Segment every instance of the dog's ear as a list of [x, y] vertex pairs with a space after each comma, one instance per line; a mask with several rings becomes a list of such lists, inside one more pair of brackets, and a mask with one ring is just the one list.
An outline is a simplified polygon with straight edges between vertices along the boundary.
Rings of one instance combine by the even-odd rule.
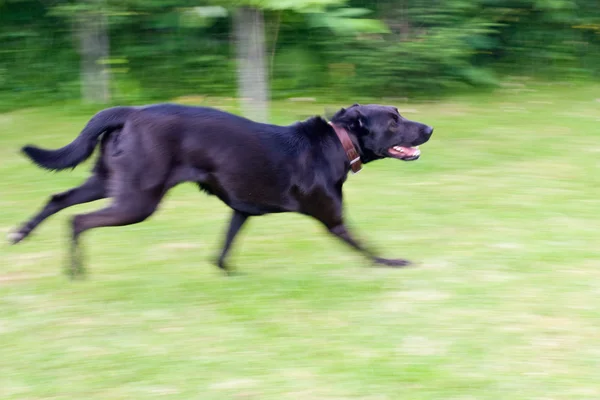
[[347, 108], [342, 108], [334, 114], [330, 120], [334, 122], [341, 123], [345, 125], [351, 129], [355, 129], [363, 128], [366, 124], [366, 117], [361, 113], [359, 108], [360, 104], [355, 104]]
[[347, 111], [347, 110], [351, 109], [355, 107], [359, 107], [361, 105], [357, 103], [356, 103], [351, 106], [347, 108], [345, 108], [343, 107], [336, 112], [331, 111], [330, 109], [326, 109], [326, 115], [331, 117], [330, 119], [335, 117], [339, 117], [338, 118], [344, 115]]
[[355, 129], [362, 128], [366, 125], [366, 118], [360, 111], [357, 107], [355, 107], [359, 105], [354, 105], [348, 109], [345, 118], [350, 127]]
[[330, 109], [326, 111], [326, 116], [327, 114], [329, 120], [332, 121], [341, 120], [344, 116], [346, 112], [346, 108], [342, 108], [334, 112]]

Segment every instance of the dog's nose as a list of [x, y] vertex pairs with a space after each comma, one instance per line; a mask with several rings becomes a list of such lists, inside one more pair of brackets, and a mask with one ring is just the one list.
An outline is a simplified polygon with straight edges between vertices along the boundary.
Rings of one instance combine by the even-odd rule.
[[428, 137], [432, 135], [434, 130], [434, 128], [429, 126], [426, 126], [424, 130], [424, 132]]

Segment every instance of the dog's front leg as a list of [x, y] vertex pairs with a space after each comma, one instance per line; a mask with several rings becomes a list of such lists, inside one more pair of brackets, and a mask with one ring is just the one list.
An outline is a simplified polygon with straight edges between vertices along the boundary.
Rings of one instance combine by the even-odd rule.
[[385, 266], [394, 267], [400, 267], [409, 265], [411, 263], [409, 261], [401, 259], [387, 259], [379, 257], [375, 255], [371, 252], [365, 248], [355, 239], [351, 236], [346, 227], [343, 223], [339, 223], [332, 227], [328, 227], [330, 233], [341, 239], [348, 244], [359, 251], [366, 255], [371, 259], [377, 264]]
[[374, 252], [370, 251], [353, 237], [349, 232], [343, 221], [343, 210], [341, 184], [336, 190], [321, 192], [306, 201], [305, 205], [304, 213], [310, 215], [325, 225], [329, 232], [365, 255], [378, 265], [393, 267], [400, 267], [410, 265], [409, 261], [401, 259], [388, 259], [376, 256]]

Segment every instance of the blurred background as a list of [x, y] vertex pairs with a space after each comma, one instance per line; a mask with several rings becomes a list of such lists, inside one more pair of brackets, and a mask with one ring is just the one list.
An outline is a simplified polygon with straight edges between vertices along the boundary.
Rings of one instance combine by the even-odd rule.
[[494, 87], [511, 74], [566, 80], [596, 79], [600, 72], [600, 8], [595, 0], [252, 0], [245, 1], [125, 0], [83, 0], [79, 1], [41, 0], [1, 0], [0, 5], [0, 109], [4, 110], [64, 100], [130, 103], [197, 95], [237, 96], [256, 99], [256, 118], [266, 118], [266, 100], [299, 97], [344, 100], [358, 96], [429, 98], [464, 90]]
[[600, 6], [597, 0], [194, 0], [0, 0], [0, 233], [5, 234], [31, 217], [53, 195], [77, 186], [88, 177], [94, 158], [70, 172], [52, 173], [38, 169], [18, 151], [27, 142], [53, 149], [71, 142], [95, 112], [111, 105], [167, 101], [216, 107], [263, 121], [285, 124], [357, 103], [373, 102], [397, 106], [404, 116], [436, 127], [418, 162], [383, 160], [367, 164], [360, 174], [350, 176], [344, 187], [347, 222], [355, 235], [383, 256], [411, 259], [416, 267], [399, 270], [377, 268], [327, 234], [319, 223], [299, 215], [285, 214], [252, 218], [238, 237], [229, 262], [241, 275], [226, 280], [212, 263], [220, 247], [231, 211], [190, 183], [173, 188], [152, 217], [138, 225], [92, 230], [82, 238], [88, 279], [71, 283], [62, 272], [68, 263], [70, 217], [101, 208], [107, 200], [66, 209], [45, 222], [18, 247], [0, 243], [0, 400], [130, 399], [273, 400], [352, 399], [377, 400], [600, 400], [600, 171]]

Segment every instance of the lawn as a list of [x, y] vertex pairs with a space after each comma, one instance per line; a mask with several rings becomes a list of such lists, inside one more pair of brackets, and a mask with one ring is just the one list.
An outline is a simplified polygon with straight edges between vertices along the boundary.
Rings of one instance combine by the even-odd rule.
[[[349, 224], [359, 236], [386, 256], [407, 258], [417, 262], [414, 268], [395, 270], [372, 267], [359, 255], [327, 235], [318, 223], [298, 215], [277, 215], [251, 219], [233, 250], [231, 262], [243, 275], [224, 278], [210, 262], [220, 246], [229, 211], [222, 203], [199, 192], [194, 185], [181, 185], [170, 193], [152, 219], [134, 226], [93, 230], [83, 237], [89, 276], [85, 281], [69, 281], [63, 272], [67, 254], [67, 220], [75, 213], [99, 208], [103, 202], [70, 208], [50, 219], [19, 247], [0, 243], [0, 399], [13, 399], [278, 399], [452, 400], [481, 399], [600, 399], [600, 179], [599, 166], [600, 85], [533, 84], [519, 80], [493, 92], [421, 104], [399, 99], [395, 103], [405, 116], [436, 126], [431, 142], [422, 147], [422, 159], [412, 163], [386, 160], [367, 165], [359, 175], [350, 176], [345, 188]], [[30, 142], [51, 148], [68, 143], [92, 114], [89, 109], [56, 106], [0, 114], [0, 234], [33, 215], [50, 194], [75, 186], [88, 175], [89, 163], [70, 172], [50, 173], [38, 169], [19, 154], [19, 146]], [[273, 121], [286, 124], [334, 105], [282, 101], [273, 105]], [[202, 103], [232, 109], [231, 100], [205, 98]]]

